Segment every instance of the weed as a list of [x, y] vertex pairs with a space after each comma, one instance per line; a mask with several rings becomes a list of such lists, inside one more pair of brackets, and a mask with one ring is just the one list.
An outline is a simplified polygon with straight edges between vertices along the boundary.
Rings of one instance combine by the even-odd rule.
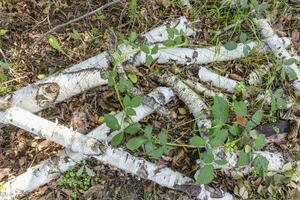
[[76, 199], [77, 195], [78, 197], [78, 192], [81, 193], [83, 193], [88, 190], [91, 185], [91, 180], [94, 175], [94, 173], [91, 169], [90, 170], [84, 162], [83, 164], [76, 168], [68, 171], [59, 179], [59, 185], [63, 187], [71, 189], [73, 193], [72, 194], [71, 198]]

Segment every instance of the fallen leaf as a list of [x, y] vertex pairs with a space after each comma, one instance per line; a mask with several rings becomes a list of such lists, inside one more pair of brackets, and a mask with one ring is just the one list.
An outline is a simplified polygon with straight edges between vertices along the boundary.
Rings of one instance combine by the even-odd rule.
[[185, 108], [181, 107], [182, 108], [178, 108], [179, 113], [182, 115], [186, 115], [187, 114], [187, 110]]
[[46, 140], [43, 141], [37, 145], [37, 149], [40, 151], [44, 149], [50, 145], [52, 143], [50, 141]]
[[248, 121], [249, 120], [245, 117], [239, 116], [237, 116], [235, 123], [239, 124], [240, 125], [245, 127]]

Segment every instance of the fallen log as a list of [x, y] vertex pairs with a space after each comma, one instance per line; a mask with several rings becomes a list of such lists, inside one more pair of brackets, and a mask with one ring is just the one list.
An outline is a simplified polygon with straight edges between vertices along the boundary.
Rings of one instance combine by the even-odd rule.
[[[102, 85], [107, 84], [107, 80], [103, 77], [103, 72], [108, 70], [111, 65], [111, 59], [108, 52], [103, 52], [85, 61], [75, 65], [73, 67], [66, 69], [59, 73], [53, 75], [35, 83], [22, 88], [7, 96], [2, 98], [19, 107], [27, 110], [31, 112], [37, 112], [49, 107], [50, 107], [71, 97], [93, 88], [98, 87]], [[150, 44], [164, 41], [168, 39], [167, 27], [174, 27], [179, 30], [183, 31], [185, 36], [192, 36], [195, 32], [190, 27], [189, 23], [185, 17], [180, 17], [179, 19], [173, 22], [167, 23], [156, 28], [141, 36], [141, 39]]]
[[[65, 171], [79, 162], [91, 156], [104, 163], [133, 174], [145, 179], [150, 180], [163, 186], [173, 189], [179, 189], [182, 191], [188, 191], [187, 188], [191, 185], [198, 188], [193, 195], [200, 199], [235, 199], [231, 194], [218, 190], [200, 185], [199, 186], [193, 185], [193, 180], [167, 167], [159, 166], [145, 160], [134, 157], [120, 148], [118, 149], [113, 149], [103, 142], [92, 139], [94, 143], [90, 143], [91, 139], [90, 135], [86, 136], [82, 135], [67, 128], [59, 128], [59, 134], [55, 133], [53, 129], [46, 131], [46, 127], [57, 127], [58, 125], [52, 122], [42, 119], [26, 111], [11, 105], [12, 104], [0, 103], [1, 107], [1, 113], [0, 118], [2, 122], [9, 122], [9, 123], [24, 129], [39, 136], [45, 137], [50, 140], [72, 149], [77, 153], [67, 150], [61, 151], [55, 158], [44, 161], [35, 167], [29, 169], [23, 174], [19, 176], [14, 180], [4, 184], [4, 188], [0, 195], [1, 199], [10, 199], [33, 190], [39, 186], [48, 182], [63, 172], [61, 170]], [[33, 129], [27, 126], [27, 121], [14, 116], [22, 111], [28, 118], [43, 122], [42, 125], [36, 124], [30, 124], [35, 128]], [[171, 96], [171, 90], [164, 90], [162, 91], [167, 92], [166, 97]], [[73, 143], [80, 144], [83, 146], [74, 145], [70, 144]]]

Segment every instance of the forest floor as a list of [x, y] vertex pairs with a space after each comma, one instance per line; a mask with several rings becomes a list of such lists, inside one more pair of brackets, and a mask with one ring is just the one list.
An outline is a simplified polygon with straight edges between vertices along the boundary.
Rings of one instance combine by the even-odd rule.
[[[227, 26], [248, 19], [242, 14], [237, 14], [228, 6], [222, 6], [222, 1], [191, 0], [192, 8], [188, 9], [180, 4], [178, 0], [139, 0], [136, 6], [131, 0], [124, 4], [117, 4], [51, 34], [57, 38], [64, 53], [53, 50], [46, 37], [40, 43], [35, 44], [41, 35], [57, 25], [68, 21], [103, 5], [107, 1], [83, 0], [70, 1], [66, 0], [43, 0], [39, 1], [33, 0], [16, 1], [12, 0], [0, 0], [0, 47], [3, 52], [0, 56], [0, 60], [9, 64], [9, 68], [0, 68], [0, 95], [4, 96], [22, 87], [35, 82], [53, 74], [83, 61], [108, 49], [111, 31], [115, 32], [118, 38], [128, 37], [131, 32], [143, 33], [168, 21], [176, 19], [184, 15], [198, 31], [193, 40], [193, 45], [204, 46], [211, 46], [223, 44], [230, 40], [238, 41], [241, 31], [246, 32], [250, 38], [255, 38], [248, 23], [244, 23], [217, 36], [215, 32]], [[147, 200], [158, 199], [194, 199], [187, 195], [158, 186], [148, 181], [142, 180], [115, 169], [111, 168], [91, 159], [68, 172], [60, 179], [40, 188], [28, 195], [24, 199], [120, 199], [143, 199]], [[42, 111], [37, 114], [49, 120], [58, 122], [85, 134], [103, 123], [103, 115], [107, 113], [115, 113], [122, 109], [112, 87], [104, 86], [91, 90], [67, 100], [51, 108]], [[0, 128], [0, 183], [24, 172], [28, 168], [56, 154], [62, 147], [52, 142], [34, 137], [24, 131], [11, 126]], [[221, 171], [217, 171], [214, 180], [210, 185], [217, 188], [223, 188], [233, 193], [236, 187], [245, 186], [249, 194], [246, 198], [253, 199], [265, 198], [284, 199], [290, 199], [297, 198], [293, 189], [280, 184], [271, 186], [259, 177], [245, 177], [235, 180], [225, 175]], [[187, 108], [183, 102], [176, 98], [167, 105], [173, 116], [173, 120], [169, 121], [158, 114], [152, 114], [141, 121], [142, 125], [152, 124], [155, 132], [167, 129], [170, 139], [184, 144], [189, 138], [195, 127], [195, 123]], [[278, 35], [292, 38], [294, 52], [300, 54], [300, 4], [286, 0], [281, 1], [269, 1], [268, 16], [272, 16], [272, 26]], [[227, 74], [232, 78], [238, 80], [245, 80], [251, 71], [269, 63], [274, 63], [275, 57], [270, 54], [258, 55], [228, 62], [210, 64], [207, 66], [223, 75]], [[178, 147], [159, 159], [146, 158], [153, 162], [166, 165], [192, 177], [197, 169], [198, 150]], [[150, 76], [154, 69], [171, 68], [175, 66], [161, 66], [153, 64], [149, 67], [141, 65], [136, 73], [138, 80], [136, 85], [146, 93], [151, 91], [160, 84]], [[287, 141], [280, 144], [269, 143], [264, 149], [299, 154], [299, 140]], [[294, 97], [295, 101], [300, 102], [287, 84], [274, 79], [271, 87], [277, 88], [281, 85], [286, 94]], [[298, 103], [292, 110], [278, 111], [272, 115], [273, 122], [279, 121], [281, 116], [288, 112], [293, 112], [297, 117], [300, 108]], [[196, 79], [197, 72], [191, 65], [181, 72], [182, 76]], [[79, 176], [75, 175], [82, 166], [87, 166], [95, 172], [95, 176], [91, 177], [85, 173]], [[266, 188], [266, 194], [260, 194], [255, 191], [261, 187]], [[134, 151], [134, 155], [145, 157], [142, 151]], [[257, 105], [253, 105], [248, 109], [253, 113]], [[263, 85], [262, 89], [269, 88], [270, 85]], [[264, 123], [269, 123], [271, 120], [267, 119]], [[78, 184], [72, 186], [68, 183]], [[211, 99], [205, 97], [211, 103]]]

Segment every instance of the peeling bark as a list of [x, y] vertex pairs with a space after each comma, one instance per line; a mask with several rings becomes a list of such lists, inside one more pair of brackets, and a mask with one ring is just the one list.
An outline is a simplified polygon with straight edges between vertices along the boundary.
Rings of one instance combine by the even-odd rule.
[[213, 91], [208, 89], [200, 83], [199, 82], [195, 82], [189, 79], [188, 79], [183, 82], [196, 92], [198, 93], [202, 93], [206, 96], [213, 97], [217, 95], [220, 96], [225, 96], [221, 93], [216, 93]]
[[[266, 42], [267, 44], [275, 55], [276, 57], [285, 61], [291, 58], [293, 58], [292, 57], [281, 42], [279, 41], [281, 40], [279, 37], [274, 31], [270, 25], [267, 19], [254, 19], [254, 21], [258, 28], [261, 29], [261, 34], [266, 38]], [[293, 82], [293, 86], [296, 90], [300, 91], [300, 71], [296, 63], [291, 64], [293, 65], [285, 65], [285, 67], [289, 67], [294, 70], [297, 76], [296, 80]]]
[[[121, 149], [113, 149], [106, 145], [98, 155], [92, 154], [94, 158], [104, 163], [146, 179], [150, 180], [162, 186], [174, 189], [179, 189], [185, 192], [189, 191], [190, 186], [198, 188], [197, 192], [193, 193], [198, 199], [235, 199], [231, 194], [205, 186], [197, 186], [193, 185], [193, 181], [191, 178], [187, 177], [182, 174], [163, 166], [159, 166], [142, 159], [137, 158], [133, 156]], [[12, 199], [18, 195], [23, 195], [31, 191], [44, 184], [45, 184], [58, 177], [65, 171], [75, 166], [76, 164], [84, 159], [87, 159], [87, 155], [81, 153], [77, 153], [67, 150], [62, 150], [54, 157], [42, 162], [36, 166], [30, 168], [24, 173], [12, 180], [4, 184], [4, 188], [0, 195], [1, 199]], [[172, 95], [172, 92], [166, 88], [162, 88], [162, 94], [164, 94], [167, 100]], [[13, 106], [3, 104], [3, 110], [10, 110], [14, 108]], [[80, 136], [84, 139], [94, 135], [90, 134], [87, 136]], [[72, 130], [68, 130], [64, 133], [69, 134]], [[37, 134], [34, 130], [30, 131]], [[57, 137], [52, 135], [53, 138]]]
[[180, 99], [186, 104], [189, 109], [189, 110], [194, 117], [196, 122], [199, 129], [208, 128], [211, 126], [211, 122], [207, 118], [208, 114], [207, 113], [208, 108], [200, 97], [199, 95], [198, 95], [178, 78], [178, 77], [173, 74], [169, 72], [164, 72], [163, 74], [159, 75], [159, 81], [163, 84], [165, 84], [173, 89], [177, 94], [179, 98]]

